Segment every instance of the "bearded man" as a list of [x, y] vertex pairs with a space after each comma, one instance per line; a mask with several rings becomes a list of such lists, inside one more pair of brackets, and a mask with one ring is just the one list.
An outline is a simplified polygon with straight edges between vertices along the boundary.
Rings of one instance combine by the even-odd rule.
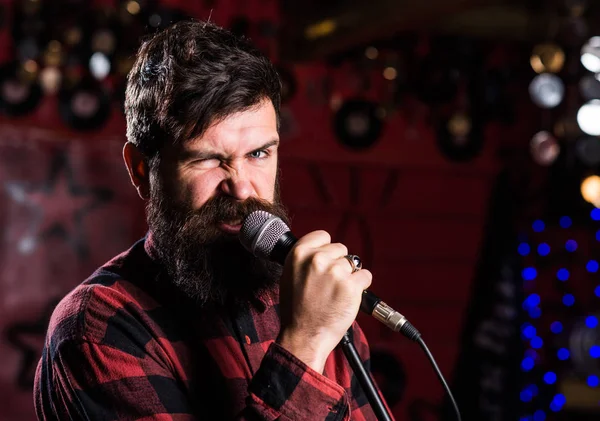
[[248, 42], [209, 22], [182, 22], [164, 30], [142, 44], [128, 78], [126, 97], [127, 141], [122, 152], [130, 178], [140, 197], [146, 201], [148, 234], [128, 250], [106, 263], [65, 297], [53, 312], [36, 377], [34, 395], [39, 420], [229, 420], [375, 420], [374, 414], [339, 347], [342, 336], [351, 327], [356, 347], [366, 365], [370, 356], [366, 339], [355, 321], [363, 291], [371, 284], [371, 272], [351, 267], [346, 246], [332, 242], [328, 232], [314, 231], [299, 239], [282, 266], [255, 257], [242, 247], [238, 237], [243, 219], [254, 210], [265, 210], [290, 223], [279, 197], [278, 160], [281, 83], [272, 63]]

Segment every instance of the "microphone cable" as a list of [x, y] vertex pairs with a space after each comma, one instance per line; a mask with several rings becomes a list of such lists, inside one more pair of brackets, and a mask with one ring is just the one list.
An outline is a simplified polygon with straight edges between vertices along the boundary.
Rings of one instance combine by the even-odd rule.
[[462, 421], [461, 415], [458, 406], [452, 393], [441, 371], [428, 347], [422, 338], [421, 334], [406, 318], [406, 317], [392, 308], [371, 292], [367, 290], [363, 292], [363, 298], [361, 304], [361, 311], [372, 316], [379, 321], [395, 332], [399, 332], [409, 339], [418, 343], [423, 350], [430, 362], [437, 376], [449, 397], [456, 414], [457, 420]]

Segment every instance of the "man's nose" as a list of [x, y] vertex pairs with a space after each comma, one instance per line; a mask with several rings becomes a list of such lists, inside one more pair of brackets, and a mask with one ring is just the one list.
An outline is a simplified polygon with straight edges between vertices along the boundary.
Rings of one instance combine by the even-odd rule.
[[224, 178], [221, 183], [220, 187], [223, 193], [242, 202], [253, 195], [254, 190], [248, 177], [241, 171], [237, 170], [231, 172], [228, 177]]

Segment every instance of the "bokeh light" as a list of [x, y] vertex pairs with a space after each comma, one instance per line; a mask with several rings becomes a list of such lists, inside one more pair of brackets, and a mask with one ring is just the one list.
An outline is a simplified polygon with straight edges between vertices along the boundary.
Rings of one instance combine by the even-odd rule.
[[593, 316], [589, 316], [587, 317], [586, 318], [586, 326], [590, 328], [594, 328], [598, 326], [598, 321], [597, 317]]
[[565, 294], [562, 299], [563, 304], [566, 306], [572, 306], [575, 302], [575, 297], [571, 294]]
[[557, 352], [557, 356], [559, 360], [563, 361], [569, 359], [570, 355], [570, 353], [568, 349], [564, 348], [560, 348]]
[[571, 227], [572, 223], [572, 221], [570, 217], [568, 216], [563, 216], [562, 218], [561, 216], [559, 223], [562, 228], [567, 228]]
[[527, 256], [530, 252], [530, 246], [526, 243], [520, 243], [518, 247], [518, 251], [520, 255], [525, 256]]
[[535, 232], [542, 232], [545, 228], [545, 223], [541, 220], [537, 220], [533, 222], [532, 227]]
[[521, 367], [523, 371], [529, 371], [534, 367], [535, 363], [532, 357], [526, 357], [522, 360]]
[[571, 239], [566, 242], [565, 247], [568, 252], [572, 252], [576, 251], [578, 246], [576, 241]]
[[550, 329], [552, 333], [557, 334], [561, 333], [563, 329], [562, 323], [560, 321], [556, 321], [551, 324]]
[[589, 260], [586, 265], [586, 270], [591, 273], [595, 273], [598, 271], [599, 267], [599, 265], [597, 261], [595, 260]]
[[565, 281], [569, 279], [570, 274], [568, 270], [564, 268], [562, 268], [557, 271], [557, 278], [561, 281]]
[[554, 372], [550, 371], [549, 371], [545, 373], [543, 377], [544, 382], [550, 385], [554, 384], [556, 382], [557, 378], [556, 374]]
[[527, 281], [535, 279], [537, 275], [537, 273], [536, 269], [532, 267], [528, 267], [528, 268], [523, 269], [522, 274], [522, 278]]

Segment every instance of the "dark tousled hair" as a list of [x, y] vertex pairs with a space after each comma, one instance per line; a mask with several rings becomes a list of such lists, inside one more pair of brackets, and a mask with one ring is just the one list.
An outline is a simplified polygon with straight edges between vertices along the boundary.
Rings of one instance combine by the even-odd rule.
[[227, 30], [209, 22], [184, 21], [167, 28], [142, 43], [133, 66], [128, 76], [125, 104], [128, 141], [134, 144], [152, 162], [164, 145], [180, 143], [199, 136], [212, 124], [234, 113], [249, 109], [266, 99], [271, 101], [276, 112], [278, 130], [280, 119], [281, 83], [274, 66], [267, 57], [260, 52], [245, 39], [237, 37]]

